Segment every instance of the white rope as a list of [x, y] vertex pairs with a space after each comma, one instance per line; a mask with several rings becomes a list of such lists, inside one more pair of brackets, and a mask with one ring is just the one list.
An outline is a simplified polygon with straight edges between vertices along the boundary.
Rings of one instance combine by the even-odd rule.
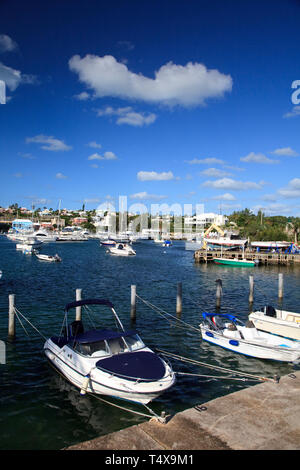
[[171, 353], [163, 350], [157, 349], [157, 351], [161, 352], [161, 353], [171, 357], [171, 358], [185, 362], [197, 365], [199, 365], [212, 369], [218, 370], [224, 372], [231, 373], [235, 375], [238, 375], [255, 379], [262, 381], [266, 381], [277, 382], [277, 379], [263, 377], [252, 374], [245, 373], [240, 371], [236, 371], [218, 366], [215, 366], [198, 361]]
[[38, 334], [46, 340], [48, 339], [32, 324], [19, 310], [15, 307], [15, 313], [21, 315], [24, 320], [27, 321], [34, 330], [37, 331]]
[[[183, 324], [188, 328], [201, 332], [201, 330], [187, 323], [175, 316], [156, 306], [148, 301], [147, 301], [142, 298], [137, 294], [136, 295], [137, 299], [138, 298], [148, 306], [164, 317], [165, 317], [165, 315], [169, 316], [177, 322], [179, 322]], [[164, 313], [159, 313], [162, 312]]]

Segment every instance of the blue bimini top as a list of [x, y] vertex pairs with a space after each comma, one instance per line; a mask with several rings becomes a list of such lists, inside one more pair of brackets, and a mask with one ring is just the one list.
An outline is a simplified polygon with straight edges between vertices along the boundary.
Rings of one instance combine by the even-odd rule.
[[131, 352], [120, 354], [100, 360], [96, 364], [97, 368], [106, 372], [112, 373], [119, 376], [134, 380], [140, 379], [146, 381], [161, 380], [165, 374], [165, 366], [162, 360], [155, 353], [148, 351], [138, 351], [136, 352]]

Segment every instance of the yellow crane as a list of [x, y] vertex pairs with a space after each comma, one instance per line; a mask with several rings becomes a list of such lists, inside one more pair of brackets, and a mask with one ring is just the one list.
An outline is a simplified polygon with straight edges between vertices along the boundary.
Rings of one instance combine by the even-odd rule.
[[202, 249], [206, 249], [207, 247], [207, 241], [206, 243], [205, 238], [211, 231], [215, 230], [220, 233], [220, 234], [223, 238], [224, 234], [224, 233], [222, 229], [217, 225], [213, 223], [204, 233], [204, 240], [202, 245]]

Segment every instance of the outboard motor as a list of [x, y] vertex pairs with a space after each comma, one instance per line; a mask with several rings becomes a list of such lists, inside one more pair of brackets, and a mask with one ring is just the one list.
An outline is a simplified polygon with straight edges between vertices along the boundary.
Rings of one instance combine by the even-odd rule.
[[267, 316], [274, 317], [276, 318], [276, 311], [274, 307], [269, 305], [265, 307], [264, 311]]

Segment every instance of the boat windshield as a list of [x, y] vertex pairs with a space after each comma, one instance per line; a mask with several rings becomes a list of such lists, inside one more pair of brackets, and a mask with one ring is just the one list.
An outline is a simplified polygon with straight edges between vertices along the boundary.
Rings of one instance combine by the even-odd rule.
[[83, 343], [77, 342], [73, 345], [74, 350], [85, 356], [101, 357], [118, 354], [126, 352], [135, 351], [146, 346], [137, 334], [129, 336], [114, 338], [88, 343]]

